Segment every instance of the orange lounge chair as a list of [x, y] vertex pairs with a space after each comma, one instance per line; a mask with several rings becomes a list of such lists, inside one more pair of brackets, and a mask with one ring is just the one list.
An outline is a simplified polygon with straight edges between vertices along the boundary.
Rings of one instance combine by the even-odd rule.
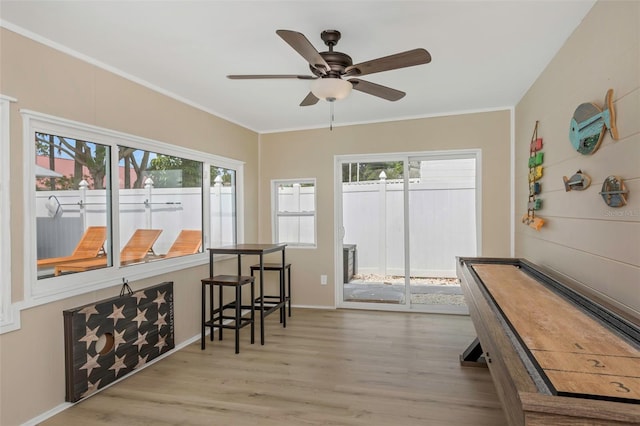
[[107, 231], [105, 226], [89, 226], [86, 230], [73, 252], [70, 256], [39, 259], [37, 263], [38, 268], [55, 266], [58, 264], [81, 260], [85, 260], [97, 258], [100, 252], [103, 248], [104, 243], [106, 239]]
[[202, 231], [198, 230], [182, 230], [168, 251], [164, 256], [164, 258], [169, 258], [198, 253], [202, 244]]
[[[147, 255], [151, 250], [153, 245], [163, 230], [149, 229], [137, 229], [122, 250], [120, 257], [121, 265], [143, 261]], [[81, 272], [107, 266], [107, 261], [106, 257], [66, 263], [56, 265], [54, 273], [57, 276], [65, 271], [72, 272]]]

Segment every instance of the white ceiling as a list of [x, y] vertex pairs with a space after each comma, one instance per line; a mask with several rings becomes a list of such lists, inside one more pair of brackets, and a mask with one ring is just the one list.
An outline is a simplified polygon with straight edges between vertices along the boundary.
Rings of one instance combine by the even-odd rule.
[[356, 63], [420, 47], [426, 48], [433, 57], [431, 64], [367, 75], [363, 79], [407, 92], [407, 96], [395, 103], [355, 91], [346, 99], [335, 103], [335, 125], [394, 120], [515, 106], [594, 4], [596, 0], [424, 1], [131, 1], [26, 1], [0, 0], [0, 17], [2, 26], [47, 43], [207, 111], [261, 133], [329, 126], [329, 105], [323, 101], [305, 108], [298, 105], [309, 91], [310, 80], [228, 80], [226, 74], [310, 74], [307, 62], [274, 33], [278, 28], [302, 32], [320, 52], [326, 49], [319, 37], [323, 29], [338, 29], [343, 35], [335, 50], [349, 54]]

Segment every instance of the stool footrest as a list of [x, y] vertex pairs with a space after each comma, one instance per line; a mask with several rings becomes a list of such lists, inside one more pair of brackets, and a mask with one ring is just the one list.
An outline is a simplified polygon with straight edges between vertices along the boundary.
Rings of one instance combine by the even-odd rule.
[[[283, 268], [281, 263], [264, 263], [264, 270], [267, 271], [280, 270]], [[255, 264], [250, 266], [250, 269], [254, 271], [260, 269], [260, 265], [259, 264]], [[290, 263], [286, 263], [284, 267], [286, 269], [290, 268], [291, 264]]]
[[[234, 323], [235, 324], [221, 324], [214, 322], [217, 320], [211, 321], [205, 321], [204, 325], [207, 327], [219, 328], [232, 329], [242, 328], [249, 325], [254, 321], [248, 318], [242, 318], [238, 326]], [[234, 317], [223, 317], [223, 319], [230, 319], [234, 320]]]
[[206, 285], [214, 285], [233, 286], [249, 284], [254, 281], [254, 277], [249, 276], [227, 275], [215, 275], [217, 276], [201, 279], [202, 283]]

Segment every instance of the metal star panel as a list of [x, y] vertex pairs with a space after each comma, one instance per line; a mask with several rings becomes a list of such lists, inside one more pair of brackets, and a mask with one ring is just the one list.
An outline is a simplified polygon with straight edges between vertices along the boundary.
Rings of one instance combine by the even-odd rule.
[[118, 296], [64, 311], [66, 382], [66, 401], [75, 402], [91, 394], [137, 369], [166, 352], [174, 348], [174, 313], [173, 282], [167, 282], [122, 296]]

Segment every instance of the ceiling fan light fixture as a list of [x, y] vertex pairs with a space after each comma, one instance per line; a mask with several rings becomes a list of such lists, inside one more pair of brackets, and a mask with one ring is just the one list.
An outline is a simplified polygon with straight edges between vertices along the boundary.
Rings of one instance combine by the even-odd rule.
[[311, 84], [311, 91], [316, 98], [331, 102], [346, 98], [351, 92], [353, 85], [348, 81], [337, 78], [321, 78], [314, 80]]

